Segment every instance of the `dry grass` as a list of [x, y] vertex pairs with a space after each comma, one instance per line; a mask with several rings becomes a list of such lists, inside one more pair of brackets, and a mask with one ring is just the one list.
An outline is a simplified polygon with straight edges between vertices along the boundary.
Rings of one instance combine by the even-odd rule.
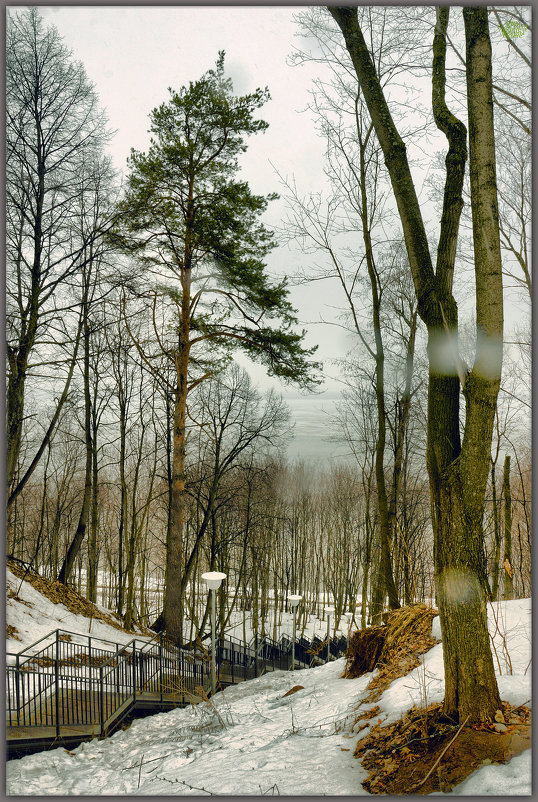
[[[93, 603], [83, 597], [70, 587], [56, 580], [45, 579], [32, 570], [28, 571], [20, 565], [8, 559], [7, 566], [14, 575], [28, 582], [39, 592], [55, 604], [63, 604], [70, 612], [92, 619], [100, 620], [117, 629], [132, 633], [136, 632], [152, 636], [152, 631], [139, 625], [136, 629], [126, 629], [121, 619], [112, 612], [104, 612]], [[27, 604], [21, 599], [10, 589], [7, 593], [9, 597]]]
[[21, 639], [18, 635], [18, 631], [16, 627], [12, 625], [8, 624], [6, 624], [6, 639], [15, 639], [20, 641]]
[[363, 701], [373, 702], [378, 700], [385, 689], [395, 679], [405, 675], [419, 664], [421, 655], [438, 643], [431, 635], [431, 626], [433, 618], [439, 613], [433, 608], [427, 607], [423, 602], [393, 611], [389, 615], [384, 626], [372, 627], [353, 633], [346, 655], [347, 661], [343, 676], [347, 678], [358, 677], [377, 668], [377, 672], [368, 685], [369, 697]]

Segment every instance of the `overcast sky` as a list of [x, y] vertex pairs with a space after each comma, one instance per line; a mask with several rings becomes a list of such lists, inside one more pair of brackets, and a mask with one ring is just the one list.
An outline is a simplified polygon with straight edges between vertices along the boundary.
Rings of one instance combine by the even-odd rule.
[[[149, 146], [148, 115], [152, 109], [169, 98], [168, 87], [178, 89], [214, 66], [220, 49], [226, 51], [225, 68], [240, 95], [267, 86], [272, 94], [261, 115], [270, 123], [267, 132], [248, 139], [248, 151], [242, 158], [244, 174], [254, 192], [262, 194], [282, 190], [276, 171], [288, 179], [294, 179], [301, 195], [324, 187], [324, 142], [316, 133], [312, 112], [307, 110], [313, 78], [320, 75], [321, 65], [290, 66], [289, 58], [295, 47], [308, 49], [313, 44], [304, 40], [294, 17], [301, 7], [279, 6], [115, 6], [39, 6], [46, 23], [55, 25], [76, 59], [82, 62], [116, 133], [109, 148], [118, 169], [124, 169], [131, 148], [144, 151]], [[261, 366], [249, 366], [249, 371], [261, 390], [274, 384], [289, 402], [296, 425], [296, 438], [289, 450], [290, 456], [313, 458], [341, 455], [342, 450], [329, 419], [342, 386], [334, 359], [345, 357], [353, 342], [340, 327], [319, 322], [336, 320], [343, 301], [335, 281], [292, 287], [291, 298], [308, 333], [306, 346], [319, 345], [318, 357], [324, 364], [324, 394], [302, 398], [295, 389], [268, 380]], [[297, 248], [283, 245], [270, 254], [267, 265], [276, 276], [293, 276], [303, 266], [307, 269], [316, 257], [302, 255]], [[265, 220], [269, 226], [278, 227], [285, 211], [283, 200], [272, 204]], [[426, 161], [429, 165], [435, 145], [429, 141]], [[428, 85], [423, 103], [430, 104]]]
[[[282, 190], [277, 173], [295, 181], [302, 192], [317, 191], [324, 183], [323, 162], [324, 142], [316, 135], [312, 112], [306, 111], [313, 78], [320, 68], [309, 65], [293, 67], [286, 63], [295, 45], [305, 45], [293, 16], [302, 9], [294, 7], [184, 7], [40, 6], [46, 24], [54, 24], [77, 60], [81, 60], [116, 133], [109, 148], [118, 169], [124, 169], [131, 148], [145, 151], [149, 143], [149, 111], [168, 99], [168, 86], [177, 90], [215, 65], [219, 50], [226, 50], [225, 69], [233, 81], [235, 93], [242, 94], [267, 86], [272, 96], [260, 114], [270, 123], [266, 132], [248, 139], [248, 150], [240, 162], [252, 190], [261, 194]], [[291, 457], [317, 458], [323, 456], [338, 457], [342, 452], [329, 421], [341, 385], [333, 359], [342, 357], [351, 344], [342, 329], [319, 323], [320, 319], [335, 320], [340, 299], [337, 288], [326, 284], [292, 288], [292, 301], [297, 308], [301, 322], [308, 330], [307, 346], [319, 345], [318, 357], [324, 364], [325, 382], [320, 395], [308, 396], [266, 378], [263, 367], [250, 364], [249, 371], [261, 390], [274, 384], [290, 404], [296, 425], [296, 437], [288, 450]], [[281, 276], [293, 274], [310, 259], [286, 244], [269, 255], [268, 263], [272, 272]], [[279, 226], [285, 206], [282, 201], [273, 204], [266, 217], [267, 225]]]

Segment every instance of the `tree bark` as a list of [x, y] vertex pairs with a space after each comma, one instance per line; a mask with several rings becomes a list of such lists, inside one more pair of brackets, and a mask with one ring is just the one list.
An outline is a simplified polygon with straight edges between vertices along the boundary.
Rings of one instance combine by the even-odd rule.
[[[427, 461], [430, 484], [437, 590], [443, 638], [445, 673], [445, 711], [451, 715], [476, 721], [492, 719], [499, 702], [487, 627], [482, 522], [496, 399], [499, 385], [502, 350], [502, 289], [495, 173], [491, 75], [491, 52], [487, 22], [487, 9], [464, 9], [467, 46], [467, 90], [469, 107], [471, 179], [477, 303], [477, 350], [473, 370], [466, 379], [457, 352], [457, 307], [451, 292], [466, 152], [464, 126], [446, 109], [444, 66], [449, 8], [438, 9], [434, 42], [433, 101], [436, 123], [448, 136], [447, 174], [436, 270], [434, 274], [426, 234], [403, 143], [394, 124], [358, 22], [356, 8], [332, 7], [328, 9], [340, 26], [384, 154], [399, 211], [421, 317], [428, 327], [429, 384]], [[466, 418], [463, 445], [459, 434], [459, 385], [461, 381], [466, 402]]]
[[179, 326], [179, 339], [175, 363], [176, 367], [176, 386], [174, 394], [172, 452], [172, 475], [170, 499], [170, 515], [167, 536], [164, 608], [164, 622], [166, 631], [171, 637], [181, 640], [183, 627], [183, 595], [182, 591], [185, 556], [184, 530], [186, 433], [186, 418], [188, 387], [188, 369], [190, 349], [191, 281], [191, 261], [190, 236], [188, 230], [186, 234], [184, 267], [181, 271], [181, 287], [182, 293]]
[[512, 557], [512, 510], [510, 480], [510, 455], [506, 455], [504, 464], [503, 479], [504, 509], [504, 557], [503, 561], [504, 569], [504, 584], [503, 599], [508, 600], [513, 598], [513, 580]]
[[83, 369], [83, 378], [85, 413], [84, 424], [85, 445], [86, 457], [83, 501], [75, 534], [71, 542], [58, 576], [59, 581], [66, 584], [68, 580], [86, 533], [90, 507], [92, 488], [93, 443], [91, 421], [90, 368], [90, 341], [91, 335], [88, 314], [89, 275], [84, 276], [83, 321], [83, 342], [84, 346]]
[[498, 592], [500, 563], [501, 539], [501, 531], [499, 517], [499, 510], [497, 497], [496, 478], [496, 463], [492, 458], [491, 469], [492, 505], [494, 536], [494, 555], [492, 571], [491, 601], [496, 600]]
[[97, 392], [97, 383], [93, 398], [92, 421], [92, 487], [90, 517], [90, 528], [88, 542], [88, 574], [87, 597], [91, 602], [97, 603], [98, 567], [99, 552], [98, 541], [99, 511], [98, 503], [99, 497], [98, 452], [97, 443], [98, 422], [96, 406], [97, 400], [96, 396]]

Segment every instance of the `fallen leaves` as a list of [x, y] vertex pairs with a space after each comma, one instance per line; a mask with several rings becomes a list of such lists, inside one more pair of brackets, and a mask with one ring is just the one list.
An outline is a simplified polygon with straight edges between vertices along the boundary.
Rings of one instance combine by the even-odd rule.
[[[443, 713], [441, 704], [433, 704], [425, 709], [412, 708], [398, 721], [383, 727], [375, 709], [363, 712], [359, 717], [364, 727], [370, 722], [370, 731], [358, 740], [354, 754], [370, 773], [362, 785], [369, 793], [396, 795], [417, 793], [428, 794], [437, 791], [450, 792], [451, 788], [481, 765], [508, 762], [512, 757], [530, 746], [530, 731], [531, 711], [525, 706], [514, 708], [503, 701], [494, 721], [472, 725], [465, 723], [461, 726]], [[502, 732], [496, 731], [496, 727], [503, 728]], [[369, 713], [370, 721], [365, 721]], [[500, 721], [501, 715], [506, 725]]]

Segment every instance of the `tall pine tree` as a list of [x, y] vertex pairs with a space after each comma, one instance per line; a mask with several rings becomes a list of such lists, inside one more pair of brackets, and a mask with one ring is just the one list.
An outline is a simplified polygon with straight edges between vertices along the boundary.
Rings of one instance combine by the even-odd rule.
[[181, 639], [183, 612], [182, 584], [184, 543], [186, 413], [188, 392], [218, 369], [218, 356], [236, 346], [267, 366], [269, 373], [308, 387], [314, 380], [311, 372], [318, 366], [310, 360], [314, 350], [302, 347], [304, 332], [296, 333], [296, 315], [289, 302], [285, 280], [275, 283], [268, 278], [264, 259], [275, 244], [272, 235], [259, 220], [273, 194], [266, 197], [253, 194], [246, 182], [238, 180], [239, 155], [246, 150], [244, 136], [264, 131], [268, 124], [253, 115], [270, 97], [267, 89], [235, 97], [231, 80], [224, 75], [224, 52], [220, 52], [215, 68], [177, 92], [170, 89], [170, 100], [151, 112], [152, 138], [148, 153], [131, 152], [127, 191], [121, 206], [117, 236], [122, 247], [159, 275], [159, 290], [169, 296], [177, 311], [173, 345], [165, 351], [174, 365], [172, 467], [164, 600], [164, 628], [170, 636]]

